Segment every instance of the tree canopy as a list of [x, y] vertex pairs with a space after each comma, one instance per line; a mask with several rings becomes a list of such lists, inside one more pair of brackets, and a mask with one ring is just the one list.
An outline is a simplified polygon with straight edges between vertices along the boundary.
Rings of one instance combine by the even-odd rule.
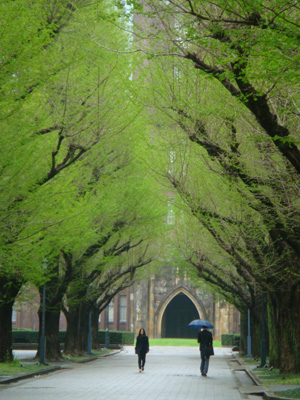
[[[91, 284], [104, 288], [107, 277], [116, 272], [128, 271], [124, 284], [130, 284], [132, 277], [128, 268], [145, 263], [162, 248], [167, 262], [181, 262], [209, 284], [243, 313], [249, 308], [254, 312], [258, 298], [263, 294], [267, 296], [270, 339], [270, 362], [284, 372], [300, 372], [299, 348], [300, 330], [293, 322], [300, 317], [299, 302], [300, 213], [299, 198], [300, 151], [299, 146], [299, 10], [296, 3], [279, 0], [242, 2], [185, 0], [95, 1], [47, 1], [1, 3], [5, 23], [2, 28], [5, 53], [0, 68], [1, 142], [0, 188], [3, 195], [0, 221], [1, 241], [0, 282], [4, 295], [1, 302], [11, 304], [23, 282], [29, 280], [38, 285], [45, 281], [42, 272], [37, 266], [46, 255], [52, 261], [53, 277], [77, 266], [73, 278], [64, 289], [71, 302], [84, 302]], [[86, 290], [81, 295], [77, 289], [84, 280]], [[108, 289], [102, 292], [103, 299], [115, 292]], [[134, 249], [138, 248], [138, 257], [129, 261]]]
[[[60, 301], [73, 280], [80, 274], [88, 276], [93, 270], [106, 271], [119, 269], [121, 250], [129, 252], [130, 248], [140, 246], [130, 272], [126, 272], [132, 279], [135, 266], [147, 264], [151, 258], [149, 247], [163, 225], [159, 224], [161, 203], [153, 197], [153, 188], [156, 184], [142, 162], [141, 153], [143, 146], [140, 136], [143, 132], [140, 115], [141, 107], [130, 97], [134, 83], [131, 78], [133, 63], [130, 59], [120, 62], [118, 56], [107, 52], [98, 47], [90, 37], [97, 36], [98, 40], [109, 33], [116, 42], [125, 44], [128, 38], [117, 29], [105, 21], [105, 13], [115, 13], [109, 2], [102, 1], [93, 3], [82, 1], [70, 3], [66, 1], [52, 1], [43, 8], [43, 2], [26, 3], [27, 8], [19, 7], [19, 2], [3, 5], [7, 21], [5, 39], [10, 47], [1, 72], [2, 85], [1, 98], [2, 110], [1, 129], [3, 133], [1, 140], [1, 256], [0, 266], [1, 302], [1, 311], [6, 317], [8, 326], [3, 322], [3, 344], [0, 357], [6, 357], [11, 346], [8, 337], [10, 333], [9, 323], [11, 306], [22, 285], [29, 280], [39, 287], [46, 279], [57, 283], [58, 276], [67, 273], [60, 286], [59, 295]], [[24, 44], [13, 40], [16, 27], [9, 19], [17, 14], [22, 21], [18, 35], [22, 38], [22, 29], [26, 30], [32, 17], [32, 29], [24, 35]], [[72, 275], [66, 266], [58, 267], [61, 263], [60, 254], [67, 254], [75, 261], [81, 259]], [[46, 278], [41, 266], [44, 257], [48, 258], [48, 272]], [[121, 276], [129, 262], [120, 271]]]
[[[300, 370], [298, 353], [299, 331], [293, 327], [293, 319], [299, 315], [299, 208], [298, 203], [299, 193], [299, 96], [298, 71], [299, 11], [296, 4], [278, 1], [237, 3], [218, 1], [145, 1], [128, 3], [132, 8], [134, 41], [131, 51], [143, 53], [147, 59], [141, 72], [145, 77], [142, 97], [152, 111], [151, 116], [155, 121], [153, 128], [159, 137], [158, 148], [164, 143], [172, 159], [172, 167], [158, 162], [160, 174], [165, 176], [200, 226], [202, 234], [189, 242], [189, 251], [185, 250], [187, 260], [196, 267], [200, 276], [212, 284], [240, 308], [252, 306], [257, 293], [268, 294], [270, 342], [270, 362], [280, 368], [282, 372]], [[290, 343], [284, 332], [288, 326], [288, 332], [293, 331], [294, 342]], [[287, 347], [279, 352], [278, 342]], [[202, 244], [205, 237], [208, 244]]]

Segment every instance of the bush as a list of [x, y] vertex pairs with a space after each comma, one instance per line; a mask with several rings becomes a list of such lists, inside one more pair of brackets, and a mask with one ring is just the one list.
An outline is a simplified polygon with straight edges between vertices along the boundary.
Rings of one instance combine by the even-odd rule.
[[234, 336], [234, 346], [239, 346], [240, 342], [240, 336], [241, 335], [237, 334], [232, 335]]
[[21, 330], [13, 330], [12, 333], [12, 342], [15, 343], [38, 343], [39, 339], [39, 332], [37, 331], [29, 330], [25, 330], [19, 329]]
[[[13, 343], [38, 343], [39, 339], [39, 331], [27, 330], [13, 330], [12, 335], [12, 339]], [[109, 331], [110, 336], [110, 340], [109, 340], [111, 344], [128, 345], [132, 345], [134, 342], [134, 332], [114, 331]], [[105, 335], [106, 331], [98, 331], [99, 339], [99, 344], [105, 344]], [[59, 334], [60, 339], [60, 343], [65, 343], [66, 331], [60, 331]]]
[[239, 346], [240, 336], [239, 334], [223, 334], [221, 337], [221, 342], [222, 346]]
[[[118, 331], [109, 331], [109, 342], [112, 344], [130, 345], [134, 344], [134, 333], [132, 332]], [[98, 331], [99, 343], [101, 344], [105, 344], [105, 337], [106, 331]]]

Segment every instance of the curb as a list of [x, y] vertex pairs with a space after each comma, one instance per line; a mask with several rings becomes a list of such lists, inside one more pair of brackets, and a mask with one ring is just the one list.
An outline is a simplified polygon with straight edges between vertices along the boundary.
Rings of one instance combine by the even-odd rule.
[[54, 367], [47, 369], [40, 370], [35, 372], [24, 375], [21, 375], [16, 377], [5, 379], [0, 381], [0, 384], [7, 384], [19, 381], [20, 380], [26, 379], [34, 377], [37, 377], [41, 375], [45, 375], [49, 373], [57, 371], [62, 369], [62, 367], [58, 366], [56, 367]]
[[[0, 385], [14, 383], [12, 382], [16, 382], [20, 380], [28, 379], [33, 377], [37, 377], [41, 375], [45, 375], [49, 373], [54, 372], [58, 370], [62, 370], [66, 368], [59, 366], [55, 366], [47, 369], [43, 369], [38, 371], [23, 375], [2, 380], [0, 380]], [[121, 352], [121, 349], [104, 355], [89, 358], [79, 361], [72, 361], [75, 363], [86, 363], [97, 360], [98, 359], [110, 356], [112, 356]]]
[[242, 367], [238, 370], [244, 370], [247, 374], [252, 380], [256, 386], [264, 387], [263, 389], [257, 392], [258, 395], [258, 393], [262, 394], [263, 398], [267, 400], [296, 400], [295, 398], [283, 397], [275, 395], [274, 393], [269, 391], [265, 388], [263, 382], [251, 371], [253, 370], [248, 369], [240, 358], [236, 355], [232, 356], [238, 361], [241, 366]]
[[99, 356], [95, 355], [94, 357], [89, 358], [79, 361], [74, 361], [72, 362], [79, 363], [86, 363], [92, 361], [94, 361], [101, 358], [112, 356], [116, 354], [118, 354], [122, 351], [121, 350], [117, 350], [117, 351], [112, 352], [102, 355], [97, 355]]
[[102, 358], [112, 356], [116, 354], [119, 354], [122, 350], [121, 348], [120, 350], [116, 350], [116, 351], [106, 354], [98, 356], [97, 358]]

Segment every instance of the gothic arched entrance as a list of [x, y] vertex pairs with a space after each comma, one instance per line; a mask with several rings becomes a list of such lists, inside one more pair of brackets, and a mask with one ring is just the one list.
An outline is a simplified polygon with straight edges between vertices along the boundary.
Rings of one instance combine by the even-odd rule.
[[174, 297], [172, 299], [168, 304], [165, 309], [162, 317], [161, 326], [161, 338], [195, 338], [195, 331], [187, 326], [193, 319], [199, 319], [199, 314], [194, 304], [188, 297], [188, 296], [181, 292]]

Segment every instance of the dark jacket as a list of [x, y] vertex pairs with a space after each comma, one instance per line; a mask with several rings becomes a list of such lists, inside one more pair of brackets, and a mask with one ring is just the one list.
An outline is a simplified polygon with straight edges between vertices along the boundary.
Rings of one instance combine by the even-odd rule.
[[201, 356], [202, 355], [206, 355], [205, 352], [206, 347], [208, 346], [212, 346], [213, 344], [213, 340], [212, 333], [206, 329], [205, 329], [198, 333], [198, 342], [200, 345]]
[[149, 353], [149, 345], [148, 336], [144, 336], [140, 335], [142, 336], [137, 336], [136, 342], [135, 351], [137, 354], [146, 354], [148, 351]]

